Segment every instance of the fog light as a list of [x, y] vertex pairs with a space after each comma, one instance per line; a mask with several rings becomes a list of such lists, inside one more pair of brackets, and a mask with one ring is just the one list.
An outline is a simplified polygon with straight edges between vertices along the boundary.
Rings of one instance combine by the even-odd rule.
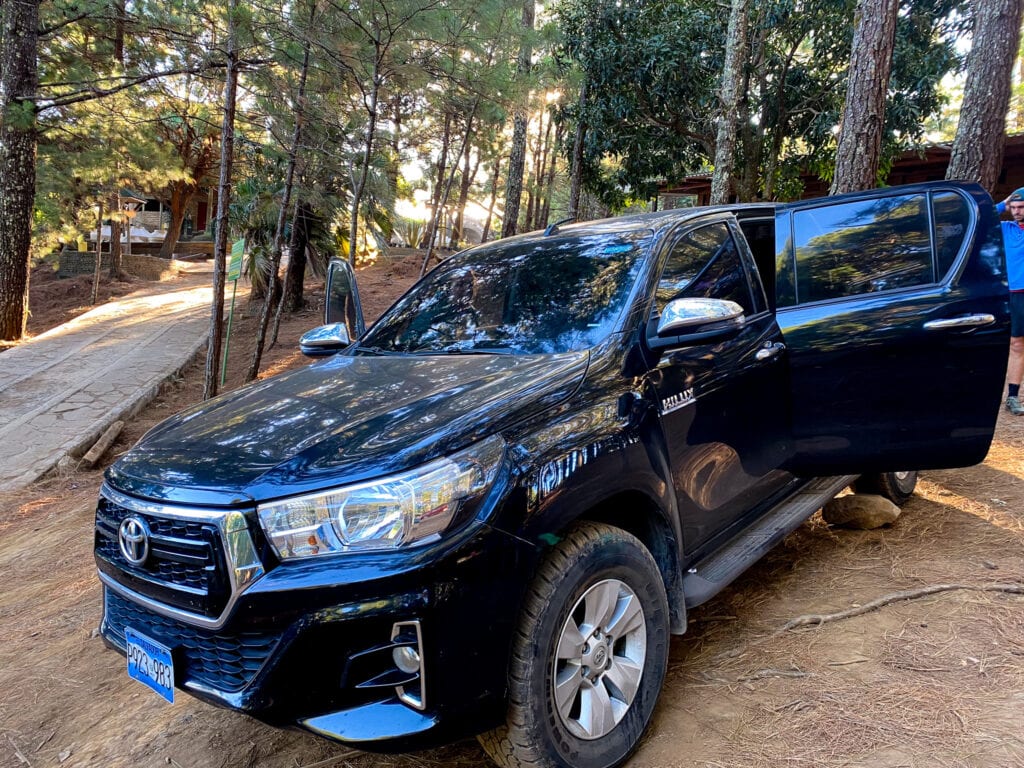
[[424, 662], [423, 639], [419, 620], [410, 620], [393, 624], [391, 635], [393, 662], [399, 671], [407, 675], [416, 675], [408, 682], [395, 687], [395, 691], [400, 701], [417, 710], [422, 711], [426, 709], [426, 690]]
[[421, 660], [419, 655], [415, 648], [407, 646], [394, 648], [392, 652], [393, 660], [396, 666], [402, 671], [410, 674], [419, 672]]

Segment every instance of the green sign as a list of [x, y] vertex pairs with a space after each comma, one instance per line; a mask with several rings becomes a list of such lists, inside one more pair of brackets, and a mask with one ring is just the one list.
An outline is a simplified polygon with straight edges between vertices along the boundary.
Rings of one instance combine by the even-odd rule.
[[231, 248], [231, 252], [227, 272], [227, 281], [235, 281], [239, 279], [241, 275], [242, 263], [245, 246], [245, 239], [243, 238], [234, 242]]

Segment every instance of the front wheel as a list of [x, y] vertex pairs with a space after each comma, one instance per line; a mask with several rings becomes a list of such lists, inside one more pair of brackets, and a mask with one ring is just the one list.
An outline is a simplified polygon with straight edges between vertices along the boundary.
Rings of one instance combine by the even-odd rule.
[[916, 487], [918, 475], [917, 471], [901, 471], [863, 475], [853, 483], [853, 490], [857, 493], [875, 494], [880, 495], [888, 499], [898, 506], [905, 504], [913, 494]]
[[576, 526], [545, 558], [527, 594], [521, 621], [514, 639], [509, 679], [509, 707], [506, 725], [478, 737], [482, 746], [495, 762], [508, 768], [609, 768], [622, 762], [634, 750], [650, 719], [665, 675], [669, 639], [667, 602], [663, 580], [652, 556], [639, 540], [624, 531], [607, 525], [587, 523]]

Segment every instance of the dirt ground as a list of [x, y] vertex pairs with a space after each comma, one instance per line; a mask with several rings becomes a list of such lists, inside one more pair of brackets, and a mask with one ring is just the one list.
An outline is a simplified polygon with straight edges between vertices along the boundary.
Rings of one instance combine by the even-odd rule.
[[[668, 676], [651, 728], [629, 766], [728, 768], [792, 766], [1001, 768], [1024, 767], [1024, 596], [1007, 591], [1024, 585], [1024, 420], [1002, 413], [990, 457], [973, 468], [924, 473], [916, 494], [892, 527], [873, 531], [832, 530], [816, 515], [717, 598], [691, 614], [689, 632], [672, 642]], [[378, 756], [355, 752], [304, 733], [279, 731], [179, 693], [173, 706], [125, 675], [123, 657], [106, 649], [96, 634], [101, 599], [91, 555], [93, 512], [101, 470], [51, 477], [18, 494], [0, 497], [0, 698], [0, 767], [71, 766], [347, 768], [488, 765], [475, 741], [406, 756]], [[126, 450], [148, 427], [200, 397], [202, 362], [193, 366], [127, 428], [106, 459]], [[402, 260], [379, 264], [358, 274], [368, 319], [412, 282], [418, 264]], [[302, 362], [295, 345], [299, 333], [316, 324], [321, 309], [316, 306], [283, 324], [280, 344], [269, 356], [271, 372]], [[854, 613], [886, 595], [949, 586], [916, 599], [895, 600], [860, 615], [784, 630], [788, 621], [809, 614]], [[242, 317], [234, 329], [229, 387], [240, 382], [255, 319]]]

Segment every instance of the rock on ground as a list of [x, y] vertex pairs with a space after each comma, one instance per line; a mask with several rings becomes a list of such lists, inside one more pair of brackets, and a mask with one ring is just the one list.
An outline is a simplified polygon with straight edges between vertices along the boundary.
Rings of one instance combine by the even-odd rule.
[[825, 521], [832, 525], [865, 530], [877, 528], [892, 523], [899, 517], [901, 510], [897, 505], [882, 496], [869, 494], [852, 494], [833, 499], [823, 507], [822, 516]]

